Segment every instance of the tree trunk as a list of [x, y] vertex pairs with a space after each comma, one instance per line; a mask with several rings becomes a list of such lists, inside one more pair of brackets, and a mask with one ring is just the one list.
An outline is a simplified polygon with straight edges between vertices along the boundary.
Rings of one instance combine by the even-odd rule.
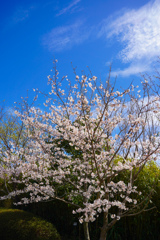
[[85, 240], [90, 240], [89, 230], [88, 226], [88, 222], [84, 222], [83, 225], [84, 230]]
[[[83, 224], [84, 232], [85, 240], [90, 240], [90, 236], [89, 231], [88, 222], [84, 222]], [[86, 193], [87, 190], [87, 183], [84, 183], [84, 189]], [[87, 199], [84, 195], [83, 201], [84, 199], [84, 203], [87, 203]]]
[[103, 221], [103, 225], [101, 229], [100, 238], [99, 240], [106, 240], [107, 236], [108, 222], [108, 212], [104, 212]]

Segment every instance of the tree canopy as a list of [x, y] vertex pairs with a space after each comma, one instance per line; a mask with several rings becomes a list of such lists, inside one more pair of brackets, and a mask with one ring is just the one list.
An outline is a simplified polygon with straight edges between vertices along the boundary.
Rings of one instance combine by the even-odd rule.
[[[26, 111], [21, 112], [17, 111], [15, 113], [22, 121], [27, 142], [25, 146], [19, 145], [15, 146], [15, 142], [11, 140], [9, 149], [6, 149], [1, 167], [0, 178], [7, 178], [9, 182], [21, 184], [21, 189], [17, 189], [11, 192], [6, 196], [0, 197], [3, 199], [22, 194], [22, 199], [15, 204], [24, 204], [41, 201], [47, 201], [51, 199], [56, 199], [66, 203], [71, 204], [74, 208], [73, 214], [78, 214], [80, 223], [83, 223], [86, 240], [90, 239], [88, 227], [88, 222], [93, 222], [103, 213], [103, 224], [101, 229], [100, 240], [105, 240], [108, 232], [122, 217], [134, 215], [139, 213], [143, 210], [147, 210], [148, 200], [144, 202], [144, 198], [136, 197], [144, 194], [137, 186], [136, 181], [139, 175], [143, 170], [145, 165], [151, 161], [156, 161], [159, 156], [160, 151], [159, 130], [158, 125], [153, 127], [155, 119], [158, 119], [158, 112], [160, 108], [160, 100], [159, 96], [154, 96], [150, 94], [148, 81], [141, 81], [143, 92], [141, 97], [138, 89], [131, 84], [127, 89], [117, 90], [109, 75], [107, 80], [103, 82], [99, 81], [97, 77], [83, 75], [80, 78], [75, 72], [75, 79], [72, 83], [66, 76], [59, 80], [57, 69], [55, 65], [55, 76], [48, 76], [48, 82], [51, 88], [44, 103], [45, 111], [37, 107], [33, 107]], [[123, 179], [118, 178], [125, 172], [127, 177]], [[146, 199], [151, 195], [147, 191]]]

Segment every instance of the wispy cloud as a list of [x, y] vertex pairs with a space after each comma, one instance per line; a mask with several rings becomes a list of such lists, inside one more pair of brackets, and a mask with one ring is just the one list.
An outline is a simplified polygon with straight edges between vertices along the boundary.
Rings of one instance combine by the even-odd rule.
[[18, 9], [14, 14], [12, 19], [14, 23], [17, 23], [22, 21], [26, 19], [27, 17], [28, 19], [29, 14], [29, 10], [22, 9]]
[[11, 20], [12, 24], [16, 24], [25, 20], [28, 18], [31, 12], [34, 8], [34, 6], [31, 6], [27, 8], [21, 7], [17, 8], [13, 15], [12, 14]]
[[151, 70], [151, 68], [152, 67], [148, 66], [148, 62], [146, 65], [142, 63], [138, 62], [139, 63], [134, 63], [130, 64], [130, 66], [124, 69], [118, 69], [114, 71], [113, 70], [111, 74], [113, 77], [117, 76], [128, 77], [126, 76], [136, 75], [142, 73], [147, 72]]
[[58, 16], [59, 16], [66, 13], [67, 12], [72, 9], [76, 7], [75, 6], [82, 0], [75, 0], [72, 2], [66, 7], [59, 11], [60, 12], [55, 15]]
[[108, 21], [104, 21], [102, 28], [99, 34], [101, 36], [105, 35], [107, 39], [115, 37], [114, 38], [122, 44], [122, 50], [118, 54], [118, 58], [124, 63], [130, 63], [131, 65], [126, 69], [116, 71], [121, 75], [126, 76], [134, 73], [146, 71], [151, 66], [152, 62], [160, 53], [160, 0], [154, 0], [156, 1], [151, 1], [147, 4], [137, 10], [129, 10], [124, 13], [120, 16], [113, 20]]
[[71, 25], [55, 28], [49, 33], [44, 36], [42, 41], [43, 43], [43, 45], [47, 46], [48, 49], [55, 52], [70, 48], [75, 45], [81, 44], [83, 42], [88, 39], [89, 35], [90, 35], [90, 31], [86, 31], [86, 30], [82, 21], [77, 21], [77, 22]]

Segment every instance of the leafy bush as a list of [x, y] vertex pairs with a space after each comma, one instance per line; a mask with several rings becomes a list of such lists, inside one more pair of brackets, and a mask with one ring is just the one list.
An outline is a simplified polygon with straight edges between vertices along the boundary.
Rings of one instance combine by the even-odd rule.
[[0, 232], [1, 240], [28, 240], [32, 239], [33, 240], [61, 240], [60, 236], [55, 228], [51, 223], [47, 222], [46, 221], [36, 217], [30, 213], [21, 210], [9, 209], [1, 209], [0, 212]]

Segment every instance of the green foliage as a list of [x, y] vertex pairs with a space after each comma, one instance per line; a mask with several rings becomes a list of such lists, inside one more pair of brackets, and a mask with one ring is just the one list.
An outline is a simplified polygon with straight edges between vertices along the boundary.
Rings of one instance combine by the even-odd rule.
[[0, 122], [0, 146], [2, 147], [3, 151], [9, 150], [10, 148], [10, 144], [9, 142], [11, 141], [15, 143], [15, 145], [20, 144], [21, 142], [22, 146], [26, 139], [25, 138], [22, 134], [23, 132], [23, 125], [22, 123], [18, 121], [17, 117], [11, 114], [9, 115], [5, 114], [4, 119], [3, 118]]
[[[56, 228], [61, 235], [62, 236], [68, 236], [67, 240], [68, 239], [71, 240], [72, 238], [71, 239], [72, 235], [74, 237], [76, 233], [74, 232], [77, 231], [78, 233], [78, 229], [77, 228], [81, 227], [82, 229], [82, 234], [83, 232], [83, 227], [78, 221], [78, 220], [75, 215], [72, 214], [73, 208], [72, 206], [63, 202], [57, 201], [59, 200], [53, 200], [55, 201], [43, 202], [38, 202], [25, 205], [20, 205], [19, 207], [28, 212], [32, 212], [34, 215], [39, 216], [44, 219], [52, 223]], [[76, 221], [78, 225], [77, 226], [73, 226], [74, 221], [75, 223]], [[63, 239], [66, 240], [66, 238]], [[76, 239], [74, 238], [73, 238], [74, 240]]]
[[57, 231], [53, 226], [51, 223], [47, 222], [46, 221], [36, 217], [30, 213], [25, 212], [20, 210], [6, 209], [1, 209], [0, 212], [0, 230], [1, 240], [31, 240], [29, 239], [36, 240], [61, 240], [60, 236]]
[[139, 175], [137, 179], [136, 183], [140, 189], [144, 191], [143, 192], [147, 193], [152, 190], [155, 186], [159, 185], [160, 187], [159, 183], [160, 177], [160, 169], [154, 161], [153, 161], [149, 163], [143, 168], [143, 169]]
[[130, 240], [144, 240], [142, 239], [149, 240], [160, 240], [160, 227], [159, 229], [160, 223], [160, 214], [156, 213], [156, 211], [152, 211], [150, 212], [143, 212], [142, 214], [132, 217], [128, 217], [122, 218], [122, 220], [117, 222], [117, 225], [116, 225], [109, 231], [107, 240], [125, 240], [123, 239]]

